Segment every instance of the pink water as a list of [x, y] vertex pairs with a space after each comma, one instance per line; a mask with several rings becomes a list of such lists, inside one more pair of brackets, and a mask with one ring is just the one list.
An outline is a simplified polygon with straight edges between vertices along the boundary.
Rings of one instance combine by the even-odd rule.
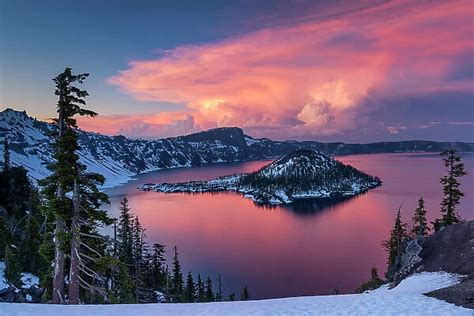
[[[111, 197], [110, 214], [116, 216], [120, 199], [126, 195], [134, 213], [138, 215], [147, 232], [149, 243], [159, 242], [167, 245], [170, 252], [172, 246], [177, 245], [185, 275], [189, 271], [215, 277], [218, 273], [222, 274], [224, 289], [227, 295], [233, 292], [238, 293], [247, 284], [253, 298], [261, 298], [321, 294], [327, 294], [336, 284], [345, 293], [353, 292], [370, 274], [371, 267], [376, 266], [383, 276], [385, 269], [386, 255], [379, 242], [387, 237], [399, 205], [403, 202], [402, 215], [404, 220], [409, 222], [420, 194], [425, 198], [429, 221], [438, 216], [442, 190], [438, 178], [445, 173], [439, 154], [379, 154], [337, 157], [342, 161], [381, 178], [384, 186], [349, 200], [333, 205], [305, 204], [295, 208], [287, 207], [265, 208], [257, 207], [252, 201], [234, 193], [206, 194], [193, 195], [185, 194], [165, 194], [153, 192], [141, 192], [136, 189], [138, 185], [149, 182], [170, 182], [213, 178], [218, 176], [255, 170], [269, 162], [265, 161], [215, 165], [196, 168], [185, 168], [147, 173], [124, 185], [108, 190]], [[462, 180], [462, 189], [466, 194], [458, 210], [462, 217], [474, 220], [474, 154], [463, 154], [463, 159], [470, 174]]]

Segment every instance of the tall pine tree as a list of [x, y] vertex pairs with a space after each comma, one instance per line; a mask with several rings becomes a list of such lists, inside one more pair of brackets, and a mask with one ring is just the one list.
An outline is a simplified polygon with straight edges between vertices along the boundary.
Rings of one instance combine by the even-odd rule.
[[385, 248], [388, 253], [388, 258], [387, 262], [389, 267], [391, 267], [395, 264], [397, 257], [401, 255], [403, 251], [403, 246], [405, 241], [407, 237], [407, 227], [406, 223], [403, 223], [401, 219], [401, 205], [398, 210], [394, 225], [391, 231], [390, 238], [382, 242], [382, 244]]
[[460, 202], [460, 200], [465, 194], [459, 190], [460, 184], [457, 179], [467, 174], [465, 170], [464, 165], [461, 161], [461, 158], [457, 154], [455, 150], [451, 149], [441, 153], [442, 156], [447, 156], [443, 159], [444, 165], [447, 169], [447, 175], [443, 176], [440, 181], [443, 186], [443, 192], [444, 196], [441, 205], [441, 209], [442, 217], [433, 223], [435, 231], [437, 231], [441, 228], [454, 224], [460, 221], [460, 217], [457, 212], [456, 207]]
[[182, 301], [183, 297], [183, 290], [184, 285], [183, 276], [181, 269], [181, 266], [179, 261], [177, 248], [175, 245], [174, 250], [174, 252], [172, 274], [172, 293], [171, 293], [173, 297], [175, 302], [179, 302]]
[[185, 295], [185, 302], [194, 302], [195, 300], [195, 286], [193, 278], [191, 272], [189, 272], [187, 276], [186, 286]]

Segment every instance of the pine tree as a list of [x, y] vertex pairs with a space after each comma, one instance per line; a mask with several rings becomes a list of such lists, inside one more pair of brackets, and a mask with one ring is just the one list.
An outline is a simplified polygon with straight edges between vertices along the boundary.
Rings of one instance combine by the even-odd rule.
[[426, 216], [426, 210], [424, 204], [424, 200], [421, 196], [418, 201], [418, 205], [416, 209], [414, 215], [412, 219], [413, 225], [412, 230], [412, 234], [415, 236], [426, 236], [429, 232], [430, 228], [428, 226]]
[[389, 268], [395, 264], [396, 258], [402, 254], [403, 250], [404, 241], [406, 240], [407, 236], [407, 225], [401, 221], [401, 215], [400, 211], [401, 209], [401, 205], [398, 210], [397, 215], [395, 221], [394, 227], [392, 228], [390, 238], [382, 243], [388, 253], [388, 261], [387, 261]]
[[124, 263], [128, 265], [133, 264], [133, 237], [132, 233], [133, 227], [133, 216], [131, 213], [127, 198], [125, 196], [120, 203], [120, 209], [119, 221], [117, 231], [117, 237], [119, 244], [118, 254], [118, 258]]
[[455, 150], [451, 149], [440, 153], [446, 158], [443, 158], [444, 165], [447, 169], [447, 175], [440, 178], [440, 181], [443, 186], [443, 191], [444, 197], [441, 203], [441, 211], [442, 215], [441, 219], [436, 219], [434, 223], [433, 223], [435, 231], [437, 231], [442, 228], [456, 223], [460, 221], [460, 217], [457, 213], [456, 207], [460, 202], [460, 200], [465, 194], [459, 190], [460, 184], [457, 179], [467, 174], [464, 168], [464, 164], [461, 162], [461, 158], [457, 155]]
[[165, 290], [166, 286], [166, 260], [164, 255], [165, 253], [165, 246], [157, 243], [156, 242], [153, 246], [151, 254], [149, 259], [150, 265], [150, 280], [151, 286], [156, 292], [157, 290], [161, 291]]
[[205, 302], [205, 295], [204, 284], [201, 278], [201, 276], [199, 273], [198, 276], [196, 287], [196, 289], [197, 295], [196, 293], [197, 301], [200, 302]]
[[[98, 249], [90, 248], [91, 244], [97, 244], [94, 240], [98, 235], [95, 227], [102, 223], [107, 224], [108, 219], [105, 212], [99, 210], [100, 205], [107, 202], [107, 196], [96, 188], [104, 182], [104, 178], [97, 174], [85, 172], [85, 166], [79, 163], [79, 157], [77, 153], [79, 149], [78, 141], [76, 115], [95, 117], [97, 113], [82, 108], [85, 103], [84, 98], [88, 96], [87, 91], [79, 89], [75, 84], [82, 84], [89, 74], [82, 74], [74, 75], [69, 67], [63, 72], [53, 79], [55, 86], [55, 93], [58, 97], [57, 109], [58, 118], [54, 120], [57, 134], [53, 135], [55, 140], [54, 161], [48, 166], [52, 174], [41, 182], [44, 194], [48, 201], [46, 215], [54, 218], [54, 241], [53, 304], [65, 303], [64, 287], [64, 276], [66, 272], [66, 258], [65, 253], [69, 248], [70, 254], [69, 279], [69, 302], [73, 304], [79, 303], [80, 287], [85, 288], [92, 292], [100, 291], [98, 287], [85, 280], [87, 275], [96, 283], [99, 276], [90, 267], [95, 260], [89, 256], [91, 252], [100, 255]], [[90, 239], [90, 245], [86, 244], [86, 239]], [[80, 274], [84, 275], [81, 279]]]
[[214, 295], [212, 285], [212, 281], [210, 277], [207, 277], [206, 281], [205, 282], [205, 298], [206, 302], [210, 302], [214, 301]]
[[247, 286], [244, 286], [243, 290], [241, 294], [240, 300], [242, 301], [246, 301], [250, 299], [250, 294]]
[[222, 283], [221, 274], [218, 274], [218, 288], [215, 297], [215, 299], [217, 302], [222, 301], [223, 297], [222, 287]]
[[181, 269], [181, 266], [179, 261], [177, 248], [175, 245], [174, 249], [173, 266], [172, 273], [173, 271], [172, 280], [172, 295], [174, 298], [176, 302], [178, 302], [182, 301], [183, 295], [183, 290], [184, 285], [183, 276]]
[[185, 302], [195, 302], [195, 290], [196, 292], [194, 281], [191, 272], [189, 272], [187, 276], [186, 286], [185, 295]]
[[236, 300], [236, 296], [235, 293], [232, 293], [228, 296], [227, 301], [234, 301]]

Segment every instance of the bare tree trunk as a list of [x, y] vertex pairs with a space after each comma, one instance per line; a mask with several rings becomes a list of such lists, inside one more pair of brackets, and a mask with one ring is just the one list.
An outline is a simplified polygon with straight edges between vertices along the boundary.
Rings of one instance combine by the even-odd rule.
[[80, 300], [79, 294], [80, 288], [79, 281], [79, 268], [80, 260], [79, 256], [80, 248], [80, 225], [79, 221], [80, 209], [80, 198], [78, 185], [77, 180], [74, 180], [73, 201], [73, 214], [71, 226], [71, 231], [72, 235], [71, 238], [70, 271], [69, 298], [69, 304], [79, 304]]
[[[65, 221], [58, 217], [55, 222], [54, 241], [55, 252], [53, 282], [53, 304], [64, 304], [64, 278], [65, 256], [61, 239], [64, 235], [66, 228]], [[59, 127], [58, 136], [58, 152], [61, 152], [60, 143], [62, 136], [63, 138], [64, 126], [64, 115], [62, 107], [63, 98], [63, 94], [61, 90], [59, 98], [59, 112], [58, 123]], [[61, 183], [58, 183], [57, 192], [57, 196], [58, 200], [64, 200], [64, 191]]]

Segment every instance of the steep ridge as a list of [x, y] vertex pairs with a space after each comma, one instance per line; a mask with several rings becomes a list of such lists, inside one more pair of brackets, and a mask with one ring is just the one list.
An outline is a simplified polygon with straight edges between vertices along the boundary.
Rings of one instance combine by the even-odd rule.
[[[98, 172], [107, 177], [106, 186], [113, 186], [127, 181], [135, 174], [154, 170], [180, 167], [197, 166], [210, 163], [223, 162], [245, 161], [280, 157], [298, 149], [318, 150], [330, 155], [336, 155], [393, 152], [417, 152], [421, 151], [438, 152], [445, 148], [454, 148], [460, 151], [474, 151], [474, 143], [444, 143], [424, 141], [416, 141], [385, 143], [361, 144], [325, 143], [310, 141], [274, 141], [266, 138], [256, 139], [243, 133], [240, 128], [231, 127], [227, 128], [218, 128], [189, 135], [155, 140], [127, 138], [123, 136], [107, 136], [96, 133], [79, 130], [80, 160], [87, 165], [89, 171]], [[7, 109], [0, 113], [0, 137], [8, 137], [11, 150], [11, 159], [14, 164], [23, 166], [28, 169], [30, 176], [34, 179], [41, 179], [50, 173], [46, 166], [52, 160], [51, 139], [48, 135], [54, 130], [51, 124], [34, 119], [23, 112]]]

